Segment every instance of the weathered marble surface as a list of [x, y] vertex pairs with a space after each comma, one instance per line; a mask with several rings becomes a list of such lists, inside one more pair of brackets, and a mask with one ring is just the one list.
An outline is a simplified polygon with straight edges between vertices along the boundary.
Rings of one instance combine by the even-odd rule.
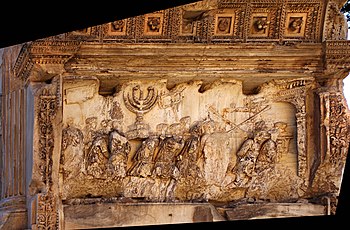
[[[289, 93], [304, 90], [312, 84], [312, 79], [290, 80], [263, 86], [260, 93], [247, 96], [242, 94], [242, 84], [238, 81], [218, 81], [204, 88], [201, 81], [179, 84], [168, 91], [165, 81], [131, 81], [125, 84], [113, 96], [102, 96], [98, 94], [98, 79], [82, 80], [75, 79], [63, 82], [63, 120], [61, 165], [62, 183], [62, 197], [66, 199], [90, 196], [118, 196], [156, 201], [178, 200], [182, 201], [201, 200], [227, 201], [248, 197], [273, 200], [296, 199], [304, 194], [302, 172], [297, 172], [298, 156], [305, 154], [305, 149], [297, 149], [297, 140], [304, 141], [306, 130], [301, 126], [297, 127], [295, 107], [288, 100], [280, 96], [281, 92]], [[302, 97], [298, 106], [304, 106]], [[305, 112], [299, 115], [305, 116]]]
[[225, 220], [216, 210], [211, 204], [205, 203], [153, 203], [126, 203], [124, 204], [108, 203], [96, 204], [74, 205], [64, 207], [64, 211], [67, 216], [65, 227], [67, 229], [85, 229], [103, 227], [114, 227], [154, 225], [169, 224], [175, 223], [180, 224], [195, 222], [202, 222], [223, 221]]
[[70, 229], [216, 221], [335, 214], [349, 145], [350, 127], [350, 112], [343, 95], [342, 80], [348, 75], [350, 50], [344, 17], [339, 10], [344, 1], [286, 1], [205, 0], [196, 3], [158, 11], [43, 39], [2, 50], [1, 74], [2, 82], [2, 123], [0, 228], [12, 225], [16, 229]]

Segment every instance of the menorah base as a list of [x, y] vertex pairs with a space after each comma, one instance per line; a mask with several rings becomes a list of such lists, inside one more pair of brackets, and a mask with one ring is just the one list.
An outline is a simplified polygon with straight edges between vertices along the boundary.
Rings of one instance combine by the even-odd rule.
[[141, 139], [148, 138], [149, 136], [149, 129], [150, 129], [148, 124], [142, 123], [136, 123], [130, 126], [129, 127], [129, 131], [127, 131], [126, 135], [127, 139]]

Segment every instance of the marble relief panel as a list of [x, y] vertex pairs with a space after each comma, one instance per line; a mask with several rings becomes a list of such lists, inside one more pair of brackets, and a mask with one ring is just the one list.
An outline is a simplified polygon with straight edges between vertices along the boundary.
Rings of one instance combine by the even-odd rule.
[[218, 81], [208, 84], [198, 81], [181, 83], [168, 90], [166, 80], [145, 80], [125, 82], [114, 95], [102, 96], [98, 94], [99, 81], [93, 78], [88, 80], [65, 80], [63, 86], [64, 94], [62, 148], [60, 168], [61, 181], [60, 186], [62, 199], [101, 197], [113, 197], [117, 199], [132, 199], [157, 202], [172, 201], [205, 201], [209, 200], [226, 201], [248, 197], [262, 199], [279, 200], [298, 197], [302, 195], [301, 187], [304, 181], [298, 173], [298, 155], [302, 149], [296, 145], [305, 135], [303, 126], [298, 125], [296, 118], [297, 110], [295, 105], [288, 100], [282, 101], [279, 92], [305, 86], [296, 83], [291, 88], [289, 83], [270, 84], [255, 95], [243, 95], [242, 90], [242, 83], [236, 80]]

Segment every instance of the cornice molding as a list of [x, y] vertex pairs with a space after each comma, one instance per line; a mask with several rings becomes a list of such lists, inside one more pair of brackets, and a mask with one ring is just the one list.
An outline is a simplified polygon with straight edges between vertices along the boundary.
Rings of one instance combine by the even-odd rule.
[[334, 40], [332, 41], [326, 41], [326, 53], [325, 57], [326, 63], [326, 67], [327, 71], [332, 71], [339, 70], [343, 69], [349, 72], [350, 68], [350, 40], [341, 41], [339, 40]]
[[24, 44], [13, 67], [13, 72], [16, 77], [22, 80], [26, 81], [29, 76], [32, 69], [35, 64], [40, 64], [38, 65], [47, 64], [63, 64], [73, 56], [79, 49], [81, 45], [82, 41], [66, 41], [44, 40], [39, 40]]
[[[318, 72], [326, 69], [331, 71], [349, 67], [349, 44], [343, 33], [344, 25], [341, 19], [343, 15], [334, 13], [339, 6], [333, 0], [328, 2], [316, 0], [283, 1], [269, 0], [256, 0], [252, 1], [244, 0], [206, 0], [112, 22], [35, 41], [24, 45], [16, 62], [13, 69], [15, 76], [26, 81], [34, 65], [64, 65], [79, 52], [79, 57], [91, 59], [100, 55], [105, 58], [114, 57], [119, 54], [115, 52], [124, 46], [129, 54], [136, 47], [156, 46], [158, 52], [165, 46], [173, 47], [190, 46], [190, 49], [195, 50], [197, 45], [207, 46], [214, 50], [221, 45], [228, 48], [237, 47], [241, 49], [255, 51], [261, 48], [278, 47], [281, 51], [294, 52], [289, 48], [299, 44], [310, 49], [320, 60], [316, 67], [313, 63], [306, 68], [317, 68]], [[321, 57], [317, 54], [323, 50], [313, 47], [326, 44]], [[224, 52], [218, 56], [232, 56]], [[298, 51], [296, 54], [290, 53], [290, 57], [298, 56]], [[286, 59], [288, 63], [288, 55], [284, 55]]]

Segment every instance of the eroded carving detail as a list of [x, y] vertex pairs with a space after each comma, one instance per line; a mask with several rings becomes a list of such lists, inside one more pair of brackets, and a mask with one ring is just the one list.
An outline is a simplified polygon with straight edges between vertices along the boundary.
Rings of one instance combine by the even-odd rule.
[[143, 143], [141, 145], [137, 150], [132, 160], [133, 162], [131, 166], [128, 171], [128, 175], [144, 177], [145, 178], [152, 175], [152, 170], [154, 166], [154, 155], [156, 151], [159, 146], [159, 140], [158, 136], [152, 136], [141, 142]]
[[[265, 131], [263, 126], [262, 128], [260, 123], [256, 127], [257, 130], [254, 133], [254, 137], [251, 137], [244, 141], [238, 152], [236, 153], [237, 157], [237, 161], [236, 166], [233, 170], [236, 176], [234, 182], [235, 185], [239, 187], [249, 187], [251, 180], [258, 174], [255, 170], [256, 162], [262, 148], [262, 144], [270, 138], [269, 133]], [[271, 152], [271, 154], [276, 155], [276, 153]]]
[[38, 194], [37, 197], [38, 201], [37, 208], [37, 216], [36, 223], [34, 228], [37, 229], [58, 229], [57, 222], [57, 212], [56, 199], [54, 198], [52, 193], [48, 193], [46, 194]]
[[122, 19], [124, 20], [118, 20], [110, 23], [110, 34], [113, 35], [125, 35], [126, 33], [126, 23], [127, 19]]
[[298, 157], [298, 175], [302, 177], [304, 177], [307, 173], [307, 161], [306, 156], [307, 158], [306, 149], [306, 134], [305, 136], [306, 128], [306, 120], [305, 99], [306, 95], [304, 89], [298, 89], [290, 92], [289, 93], [283, 92], [279, 93], [280, 98], [279, 100], [287, 101], [293, 104], [296, 108], [296, 114], [295, 114], [297, 126], [297, 135]]
[[137, 114], [136, 121], [132, 127], [130, 127], [130, 131], [127, 134], [129, 139], [138, 138], [143, 138], [148, 137], [149, 133], [149, 129], [148, 125], [143, 122], [143, 115], [151, 110], [155, 106], [158, 99], [158, 91], [151, 86], [147, 87], [147, 94], [144, 98], [144, 92], [140, 85], [137, 85], [132, 88], [131, 92], [132, 93], [128, 92], [124, 94], [124, 102], [126, 107], [131, 111]]
[[[321, 116], [320, 149], [321, 153], [319, 157], [320, 162], [312, 182], [313, 190], [311, 190], [317, 194], [326, 194], [331, 197], [338, 195], [340, 188], [342, 169], [344, 168], [349, 147], [350, 129], [350, 121], [347, 108], [342, 93], [338, 92], [320, 92], [319, 94], [321, 101]], [[334, 215], [335, 210], [331, 211]]]
[[268, 18], [268, 14], [264, 13], [266, 14], [259, 13], [261, 14], [253, 14], [252, 17], [252, 23], [251, 27], [250, 32], [252, 36], [263, 36], [267, 37], [269, 33], [268, 34], [269, 26], [270, 22]]
[[[239, 93], [241, 85], [237, 82], [220, 82], [203, 87], [203, 92], [199, 93], [197, 88], [202, 86], [198, 82], [180, 84], [168, 91], [164, 88], [165, 81], [156, 82], [150, 87], [141, 83], [127, 83], [121, 92], [109, 98], [100, 98], [109, 101], [101, 112], [103, 118], [91, 117], [85, 118], [85, 128], [80, 130], [73, 125], [66, 129], [63, 139], [64, 146], [71, 148], [70, 152], [75, 152], [73, 144], [84, 143], [78, 155], [83, 156], [83, 166], [76, 177], [66, 177], [62, 195], [65, 199], [74, 197], [102, 195], [141, 199], [151, 201], [172, 201], [176, 200], [187, 201], [196, 200], [201, 201], [212, 200], [225, 201], [247, 197], [276, 200], [301, 196], [303, 192], [301, 181], [305, 180], [303, 161], [307, 162], [304, 143], [305, 137], [305, 88], [309, 81], [307, 78], [302, 80], [274, 82], [262, 87], [259, 94], [246, 96]], [[220, 105], [211, 100], [226, 90], [231, 93], [238, 93], [237, 98]], [[288, 108], [287, 117], [277, 118], [272, 115], [277, 107]], [[130, 119], [125, 115], [135, 113], [137, 117], [136, 122], [129, 125]], [[194, 103], [205, 103], [199, 105], [197, 115], [191, 109]], [[285, 166], [280, 162], [287, 160], [292, 162]], [[289, 108], [289, 104], [294, 105], [295, 110]], [[140, 136], [140, 130], [144, 130], [144, 135]], [[68, 108], [75, 105], [66, 103]], [[187, 97], [195, 92], [196, 96]], [[122, 99], [125, 104], [118, 104]], [[76, 141], [69, 140], [75, 136]], [[130, 135], [137, 131], [138, 135]], [[88, 100], [80, 103], [90, 103]], [[136, 124], [142, 124], [136, 129]], [[300, 167], [297, 171], [297, 163]], [[80, 185], [84, 181], [85, 186]], [[115, 114], [125, 114], [121, 116]]]
[[339, 6], [339, 5], [340, 4], [335, 1], [329, 1], [327, 8], [326, 15], [327, 20], [326, 21], [326, 25], [324, 33], [324, 39], [329, 40], [346, 40], [347, 38], [347, 24], [345, 16], [341, 13]]
[[287, 20], [286, 31], [286, 36], [295, 37], [303, 37], [305, 33], [305, 28], [307, 16], [307, 13], [291, 13], [287, 15]]
[[234, 15], [230, 14], [218, 14], [216, 17], [217, 22], [216, 23], [216, 29], [215, 34], [218, 35], [229, 35], [233, 34]]
[[[72, 127], [66, 127], [62, 132], [62, 152], [61, 156], [60, 161], [61, 166], [65, 166], [60, 169], [63, 175], [64, 179], [68, 179], [72, 177], [76, 177], [80, 172], [83, 165], [82, 158], [83, 160], [83, 156], [81, 153], [84, 148], [83, 135], [82, 131], [76, 128]], [[81, 167], [75, 167], [79, 165]]]
[[53, 185], [52, 175], [53, 159], [54, 138], [53, 123], [53, 119], [55, 118], [57, 106], [57, 96], [49, 91], [49, 89], [44, 88], [43, 91], [39, 97], [39, 104], [38, 102], [39, 110], [38, 116], [39, 132], [39, 157], [41, 161], [39, 164], [40, 173], [42, 181], [44, 184], [45, 190], [37, 194], [37, 199], [38, 204], [36, 212], [36, 222], [35, 227], [38, 229], [58, 229], [57, 216], [57, 210], [56, 201], [53, 195], [52, 187]]
[[346, 162], [347, 151], [349, 143], [349, 134], [346, 107], [344, 106], [343, 97], [341, 94], [331, 94], [329, 98], [330, 102], [329, 104], [330, 108], [330, 114], [329, 112], [330, 120], [329, 126], [330, 136], [330, 152], [329, 159], [325, 158], [332, 164], [337, 164]]
[[294, 105], [296, 109], [295, 118], [296, 116], [297, 132], [297, 137], [298, 159], [298, 176], [305, 177], [308, 173], [306, 146], [306, 92], [307, 88], [312, 87], [312, 80], [307, 79], [305, 80], [292, 80], [288, 82], [283, 83], [278, 86], [281, 90], [275, 95], [273, 100], [277, 101], [281, 101], [288, 102]]
[[40, 173], [42, 177], [42, 180], [48, 188], [52, 186], [52, 157], [54, 145], [54, 138], [52, 121], [55, 116], [56, 112], [56, 95], [52, 95], [47, 89], [44, 89], [40, 97], [39, 104], [39, 114], [38, 116], [40, 137], [39, 146], [40, 151], [39, 153], [39, 157], [41, 161], [40, 168]]
[[160, 35], [162, 34], [163, 18], [163, 13], [156, 13], [152, 14], [149, 14], [145, 16], [145, 20], [144, 33], [146, 35]]
[[122, 178], [126, 176], [128, 155], [130, 151], [130, 145], [127, 139], [116, 131], [112, 131], [109, 135], [109, 148], [110, 152], [109, 161], [109, 169], [111, 176], [112, 177], [118, 179]]
[[98, 135], [92, 142], [92, 143], [85, 160], [86, 164], [85, 166], [86, 168], [86, 173], [98, 179], [105, 179], [107, 176], [107, 165], [110, 155], [109, 151], [108, 150], [108, 136], [106, 135]]

